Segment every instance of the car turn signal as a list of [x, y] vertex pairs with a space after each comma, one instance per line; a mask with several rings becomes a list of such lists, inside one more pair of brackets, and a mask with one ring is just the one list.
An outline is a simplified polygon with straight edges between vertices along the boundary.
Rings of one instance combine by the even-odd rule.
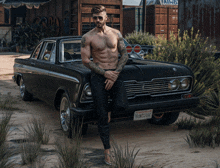
[[187, 94], [183, 95], [183, 98], [187, 99], [188, 98], [192, 98], [194, 96], [191, 94]]

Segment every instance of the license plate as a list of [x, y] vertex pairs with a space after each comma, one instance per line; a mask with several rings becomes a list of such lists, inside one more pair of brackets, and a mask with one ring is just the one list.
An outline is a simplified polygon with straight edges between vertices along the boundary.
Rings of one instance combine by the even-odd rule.
[[140, 120], [151, 119], [152, 117], [153, 109], [148, 109], [150, 110], [146, 110], [136, 111], [134, 113], [134, 119], [133, 120], [135, 121]]

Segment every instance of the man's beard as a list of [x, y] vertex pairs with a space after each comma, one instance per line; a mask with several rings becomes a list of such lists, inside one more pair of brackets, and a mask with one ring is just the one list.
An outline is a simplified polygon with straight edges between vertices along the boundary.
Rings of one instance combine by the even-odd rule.
[[97, 23], [96, 22], [96, 27], [101, 28], [103, 27], [104, 23], [99, 23], [101, 22]]

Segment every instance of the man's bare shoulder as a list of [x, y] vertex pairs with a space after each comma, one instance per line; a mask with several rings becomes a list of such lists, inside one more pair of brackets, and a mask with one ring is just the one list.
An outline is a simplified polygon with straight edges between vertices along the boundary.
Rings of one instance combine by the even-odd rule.
[[123, 39], [123, 37], [119, 30], [112, 28], [111, 27], [111, 31], [116, 35], [118, 39], [122, 39], [121, 38]]
[[92, 40], [92, 36], [94, 35], [94, 29], [91, 30], [83, 35], [81, 41], [81, 46], [84, 47], [89, 44], [90, 44]]
[[91, 36], [94, 34], [94, 30], [93, 29], [83, 35], [82, 38], [86, 38], [88, 40], [92, 38]]

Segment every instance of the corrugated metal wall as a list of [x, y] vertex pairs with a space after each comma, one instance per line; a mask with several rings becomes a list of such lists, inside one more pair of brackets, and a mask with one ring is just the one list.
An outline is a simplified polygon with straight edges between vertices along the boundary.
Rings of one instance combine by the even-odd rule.
[[199, 29], [202, 35], [202, 36], [211, 38], [216, 40], [217, 48], [220, 44], [220, 0], [179, 0], [179, 13], [178, 17], [179, 21], [179, 28], [181, 32], [181, 33], [185, 30], [190, 30], [193, 26], [195, 30], [195, 33]]
[[167, 39], [169, 39], [171, 30], [177, 38], [178, 30], [178, 6], [176, 5], [148, 5], [146, 9], [146, 32], [148, 32], [151, 34], [155, 35], [156, 37], [160, 36], [164, 36]]

